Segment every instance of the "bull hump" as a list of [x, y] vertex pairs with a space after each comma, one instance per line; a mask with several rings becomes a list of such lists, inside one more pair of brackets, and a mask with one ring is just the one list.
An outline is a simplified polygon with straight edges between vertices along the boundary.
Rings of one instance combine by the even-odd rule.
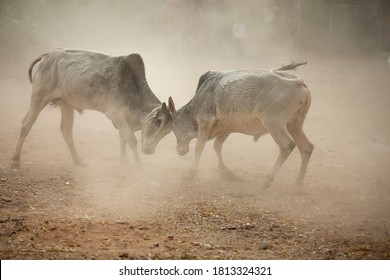
[[146, 79], [145, 74], [145, 70], [144, 63], [142, 57], [138, 54], [131, 54], [127, 56], [126, 61], [127, 63], [126, 68], [128, 68], [128, 71], [133, 72], [138, 81], [145, 81]]
[[135, 65], [143, 65], [143, 61], [142, 57], [138, 54], [137, 53], [133, 53], [133, 54], [128, 55], [128, 61], [134, 64]]

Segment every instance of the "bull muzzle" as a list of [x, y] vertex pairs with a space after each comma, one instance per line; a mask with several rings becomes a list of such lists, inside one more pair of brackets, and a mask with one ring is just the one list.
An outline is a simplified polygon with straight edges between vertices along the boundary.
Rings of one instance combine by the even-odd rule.
[[155, 147], [150, 145], [142, 145], [142, 149], [141, 149], [144, 154], [150, 155], [154, 153], [155, 149]]
[[178, 144], [176, 148], [177, 154], [181, 156], [182, 156], [188, 153], [189, 149], [188, 145], [182, 145]]

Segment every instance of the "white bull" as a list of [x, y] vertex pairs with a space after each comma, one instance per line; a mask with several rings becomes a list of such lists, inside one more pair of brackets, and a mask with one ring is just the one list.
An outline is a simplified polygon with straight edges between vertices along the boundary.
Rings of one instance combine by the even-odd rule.
[[240, 70], [223, 72], [215, 71], [209, 71], [200, 77], [196, 93], [190, 102], [178, 110], [174, 116], [173, 129], [177, 139], [177, 153], [184, 156], [189, 150], [189, 143], [193, 138], [197, 138], [195, 150], [195, 158], [190, 171], [191, 176], [196, 174], [200, 158], [207, 141], [215, 138], [214, 148], [218, 158], [219, 168], [225, 174], [231, 174], [224, 163], [221, 154], [222, 146], [230, 133], [241, 133], [254, 136], [255, 142], [264, 134], [269, 133], [278, 145], [280, 150], [278, 158], [266, 177], [264, 188], [269, 187], [278, 171], [297, 144], [302, 160], [300, 171], [296, 183], [303, 184], [306, 170], [314, 147], [303, 132], [303, 124], [311, 103], [311, 95], [303, 80], [287, 73], [282, 70], [291, 70], [305, 63], [293, 63], [271, 71], [247, 70]]
[[147, 141], [142, 136], [146, 133], [141, 133], [142, 151], [147, 154], [153, 153], [159, 140], [172, 130], [172, 113], [169, 108], [156, 97], [150, 89], [146, 81], [144, 64], [140, 54], [131, 54], [127, 56], [112, 56], [101, 53], [84, 50], [74, 50], [56, 49], [48, 53], [41, 55], [31, 63], [29, 70], [29, 78], [32, 84], [32, 92], [29, 110], [23, 120], [20, 135], [13, 158], [12, 168], [19, 168], [21, 152], [24, 141], [42, 109], [50, 103], [60, 107], [62, 115], [61, 125], [60, 127], [75, 164], [79, 164], [80, 160], [74, 145], [72, 133], [74, 114], [74, 109], [80, 112], [86, 109], [100, 111], [108, 117], [119, 131], [121, 142], [121, 154], [122, 160], [126, 159], [126, 141], [134, 153], [136, 162], [141, 163], [137, 150], [137, 142], [134, 132], [141, 129], [150, 131]]

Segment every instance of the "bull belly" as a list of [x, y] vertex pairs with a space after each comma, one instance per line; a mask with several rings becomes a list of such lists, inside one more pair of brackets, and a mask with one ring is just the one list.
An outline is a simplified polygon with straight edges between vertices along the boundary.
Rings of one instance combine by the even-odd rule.
[[108, 105], [108, 102], [105, 97], [101, 96], [94, 96], [90, 98], [78, 95], [80, 96], [74, 97], [76, 96], [72, 96], [72, 98], [67, 97], [63, 98], [63, 100], [75, 109], [79, 111], [88, 110], [101, 111], [99, 112], [105, 113], [106, 110]]
[[260, 121], [256, 119], [252, 119], [248, 120], [235, 121], [233, 120], [227, 121], [218, 121], [216, 127], [213, 131], [212, 134], [213, 138], [223, 135], [231, 133], [240, 133], [253, 136], [258, 136], [263, 135], [268, 132], [267, 131]]

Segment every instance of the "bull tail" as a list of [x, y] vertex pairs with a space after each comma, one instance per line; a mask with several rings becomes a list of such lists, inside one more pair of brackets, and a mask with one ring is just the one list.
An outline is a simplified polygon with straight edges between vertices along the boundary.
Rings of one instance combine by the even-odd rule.
[[272, 72], [279, 71], [283, 71], [296, 70], [296, 68], [300, 66], [308, 64], [307, 63], [307, 61], [303, 62], [294, 62], [294, 61], [289, 64], [284, 66], [282, 66], [276, 69], [273, 69]]
[[304, 80], [295, 76], [291, 75], [287, 73], [281, 73], [278, 71], [283, 71], [296, 70], [297, 67], [307, 64], [307, 60], [306, 62], [291, 62], [290, 64], [283, 66], [280, 67], [276, 69], [272, 69], [271, 72], [274, 76], [278, 78], [286, 81], [299, 83], [304, 85]]
[[38, 57], [34, 60], [32, 61], [29, 67], [28, 74], [29, 80], [32, 84], [32, 71], [36, 63], [37, 63], [43, 59], [43, 57], [44, 57], [49, 53], [44, 53], [46, 54], [43, 54]]

